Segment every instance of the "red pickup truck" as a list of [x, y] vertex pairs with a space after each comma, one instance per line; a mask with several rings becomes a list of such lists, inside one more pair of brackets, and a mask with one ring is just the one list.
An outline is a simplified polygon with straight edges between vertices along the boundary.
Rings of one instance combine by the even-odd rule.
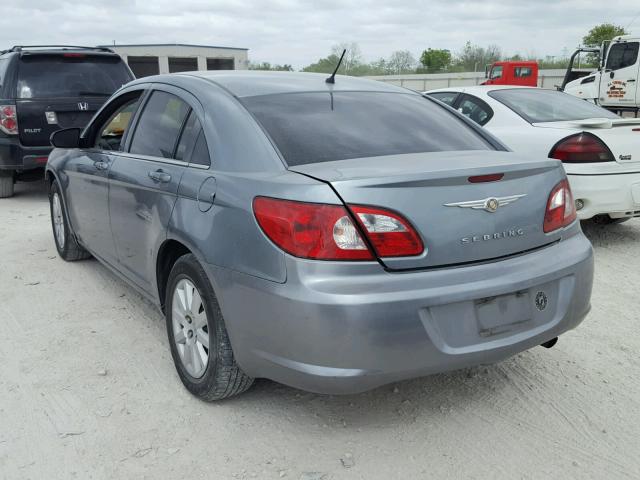
[[538, 64], [534, 61], [499, 61], [487, 66], [485, 73], [487, 80], [481, 85], [508, 85], [537, 86], [538, 72]]

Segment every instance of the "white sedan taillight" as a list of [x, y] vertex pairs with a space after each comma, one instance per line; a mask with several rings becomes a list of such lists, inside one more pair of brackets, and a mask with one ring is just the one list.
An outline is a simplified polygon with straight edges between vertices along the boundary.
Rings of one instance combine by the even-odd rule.
[[0, 130], [9, 135], [14, 135], [18, 134], [18, 126], [16, 110], [16, 105], [0, 105]]

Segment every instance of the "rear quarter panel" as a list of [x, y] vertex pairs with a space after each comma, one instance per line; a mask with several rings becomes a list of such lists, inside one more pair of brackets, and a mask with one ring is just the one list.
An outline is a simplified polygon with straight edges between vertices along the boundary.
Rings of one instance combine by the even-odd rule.
[[[264, 235], [253, 214], [252, 203], [256, 195], [313, 202], [339, 204], [339, 200], [328, 185], [292, 172], [242, 174], [189, 168], [183, 176], [177, 200], [169, 226], [167, 238], [182, 242], [205, 263], [229, 269], [275, 282], [284, 283], [286, 279], [284, 253]], [[198, 195], [205, 179], [215, 177], [215, 201], [210, 209]]]

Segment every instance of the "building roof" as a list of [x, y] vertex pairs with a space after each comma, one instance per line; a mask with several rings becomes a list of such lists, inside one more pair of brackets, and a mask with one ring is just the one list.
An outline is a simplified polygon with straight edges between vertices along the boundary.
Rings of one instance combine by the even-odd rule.
[[213, 48], [218, 49], [237, 50], [248, 51], [248, 48], [232, 47], [221, 46], [207, 45], [185, 44], [181, 43], [160, 43], [158, 44], [125, 44], [105, 45], [99, 46], [109, 48], [134, 47], [176, 47], [199, 48]]

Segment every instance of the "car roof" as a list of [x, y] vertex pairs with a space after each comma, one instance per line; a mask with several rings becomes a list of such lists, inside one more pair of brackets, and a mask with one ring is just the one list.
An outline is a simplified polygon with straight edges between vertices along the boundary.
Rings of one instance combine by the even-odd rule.
[[418, 93], [408, 89], [373, 80], [340, 75], [336, 75], [334, 84], [325, 83], [330, 74], [322, 73], [287, 72], [243, 71], [197, 71], [147, 77], [139, 80], [140, 83], [151, 83], [155, 82], [172, 83], [178, 83], [186, 77], [197, 78], [218, 85], [237, 97], [246, 97], [287, 93], [352, 91], [367, 92], [380, 92], [414, 94], [419, 95]]
[[480, 94], [485, 94], [491, 91], [501, 90], [516, 89], [538, 89], [538, 87], [525, 86], [515, 85], [474, 85], [468, 86], [451, 87], [428, 90], [423, 93], [450, 92], [462, 92]]

